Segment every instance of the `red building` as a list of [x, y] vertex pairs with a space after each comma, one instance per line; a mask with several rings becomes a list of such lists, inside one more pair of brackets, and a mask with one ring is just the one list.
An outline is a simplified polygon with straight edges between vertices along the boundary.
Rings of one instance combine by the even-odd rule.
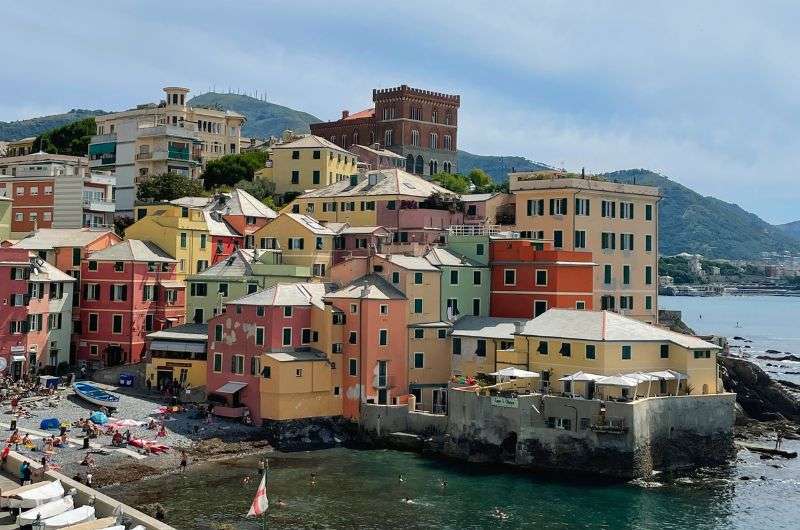
[[371, 145], [378, 142], [384, 148], [401, 155], [405, 160], [405, 168], [408, 172], [429, 176], [441, 171], [453, 173], [457, 172], [457, 130], [460, 96], [413, 88], [406, 85], [392, 88], [373, 90], [374, 107], [351, 115], [348, 110], [342, 111], [342, 118], [335, 121], [311, 124], [311, 133], [327, 139], [346, 149], [354, 144]]
[[552, 308], [591, 310], [593, 297], [593, 269], [592, 254], [588, 252], [553, 250], [552, 243], [526, 239], [491, 239], [490, 245], [491, 290], [490, 295], [490, 317], [533, 318]]
[[30, 275], [30, 263], [28, 251], [23, 249], [7, 248], [0, 248], [0, 299], [3, 305], [0, 311], [0, 355], [10, 373], [18, 378], [23, 372], [27, 351], [27, 334], [29, 329], [27, 304], [29, 300], [28, 287], [28, 279]]
[[96, 366], [107, 366], [139, 362], [145, 352], [146, 334], [183, 323], [185, 316], [185, 287], [183, 282], [176, 281], [175, 270], [176, 261], [151, 241], [127, 240], [121, 243], [93, 253], [82, 263], [81, 275], [83, 292], [80, 313], [81, 338], [78, 349], [78, 361]]

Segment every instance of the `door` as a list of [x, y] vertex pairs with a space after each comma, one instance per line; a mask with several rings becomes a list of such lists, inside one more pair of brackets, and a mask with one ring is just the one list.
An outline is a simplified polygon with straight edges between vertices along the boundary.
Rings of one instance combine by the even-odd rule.
[[445, 388], [433, 389], [433, 413], [440, 414], [445, 414], [447, 411], [447, 389]]
[[388, 391], [385, 389], [379, 389], [378, 392], [378, 404], [381, 405], [385, 405], [389, 403], [387, 403], [388, 397]]
[[534, 318], [535, 318], [546, 312], [548, 308], [548, 304], [546, 300], [536, 300], [534, 303]]
[[157, 379], [156, 383], [159, 391], [168, 386], [171, 386], [173, 379], [173, 372], [172, 368], [159, 368], [157, 371]]

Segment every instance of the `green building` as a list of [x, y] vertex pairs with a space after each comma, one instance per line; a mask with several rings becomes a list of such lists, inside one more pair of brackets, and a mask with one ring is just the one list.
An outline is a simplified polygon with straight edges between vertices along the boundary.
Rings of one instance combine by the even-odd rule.
[[[442, 321], [452, 321], [463, 315], [489, 316], [490, 278], [490, 270], [487, 264], [468, 257], [445, 248], [434, 248], [425, 255], [426, 260], [441, 270], [441, 282], [440, 311]], [[483, 251], [488, 253], [488, 239]], [[473, 244], [472, 251], [476, 250]]]
[[232, 255], [200, 273], [188, 276], [186, 280], [187, 286], [187, 322], [204, 323], [220, 312], [224, 303], [273, 286], [279, 283], [292, 283], [309, 281], [312, 275], [309, 267], [282, 264], [282, 251], [270, 249], [238, 249]]

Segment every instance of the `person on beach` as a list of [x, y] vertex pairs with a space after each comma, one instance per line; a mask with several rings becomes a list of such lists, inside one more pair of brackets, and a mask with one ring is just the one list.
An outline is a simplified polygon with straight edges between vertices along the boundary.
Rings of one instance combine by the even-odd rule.
[[90, 467], [94, 466], [95, 462], [94, 459], [88, 451], [80, 464], [85, 466]]
[[188, 464], [188, 458], [186, 452], [183, 450], [181, 450], [181, 455], [180, 468], [181, 472], [185, 472]]
[[284, 508], [288, 505], [282, 499], [278, 499], [277, 503], [277, 507], [280, 508]]
[[157, 437], [166, 437], [167, 435], [165, 425], [166, 424], [162, 423], [159, 432], [157, 433]]
[[776, 441], [775, 450], [779, 450], [781, 447], [783, 438], [783, 434], [782, 430], [778, 429], [776, 433]]
[[0, 454], [0, 460], [4, 466], [6, 462], [11, 449], [11, 443], [7, 443], [4, 448]]
[[31, 471], [30, 464], [27, 460], [23, 462], [20, 468], [20, 477], [22, 481], [22, 486], [30, 484], [31, 478]]

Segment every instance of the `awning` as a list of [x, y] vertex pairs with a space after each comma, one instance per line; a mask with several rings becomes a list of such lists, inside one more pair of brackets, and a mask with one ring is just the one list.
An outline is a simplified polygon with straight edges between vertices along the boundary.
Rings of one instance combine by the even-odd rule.
[[21, 355], [13, 355], [12, 357], [12, 361], [15, 362], [25, 362], [26, 359], [25, 356]]
[[166, 288], [185, 288], [185, 284], [184, 283], [180, 281], [170, 280], [162, 280], [158, 282], [162, 286]]
[[247, 383], [243, 382], [232, 382], [230, 381], [215, 391], [215, 393], [224, 394], [234, 394], [247, 386]]
[[679, 372], [669, 369], [668, 370], [660, 371], [648, 372], [648, 374], [653, 376], [659, 379], [672, 380], [682, 380], [688, 379], [688, 376]]
[[90, 144], [88, 150], [90, 155], [102, 154], [115, 153], [117, 143], [110, 143]]
[[639, 383], [639, 380], [619, 375], [615, 376], [607, 376], [597, 380], [596, 385], [607, 386], [630, 387], [637, 387]]
[[490, 373], [489, 375], [501, 377], [528, 378], [533, 378], [540, 377], [540, 373], [520, 369], [511, 367], [507, 367], [496, 372]]
[[206, 344], [202, 343], [178, 341], [153, 340], [150, 346], [151, 350], [182, 352], [194, 352], [201, 353], [206, 351]]
[[559, 381], [596, 381], [603, 378], [603, 376], [580, 371], [569, 375], [559, 378]]

